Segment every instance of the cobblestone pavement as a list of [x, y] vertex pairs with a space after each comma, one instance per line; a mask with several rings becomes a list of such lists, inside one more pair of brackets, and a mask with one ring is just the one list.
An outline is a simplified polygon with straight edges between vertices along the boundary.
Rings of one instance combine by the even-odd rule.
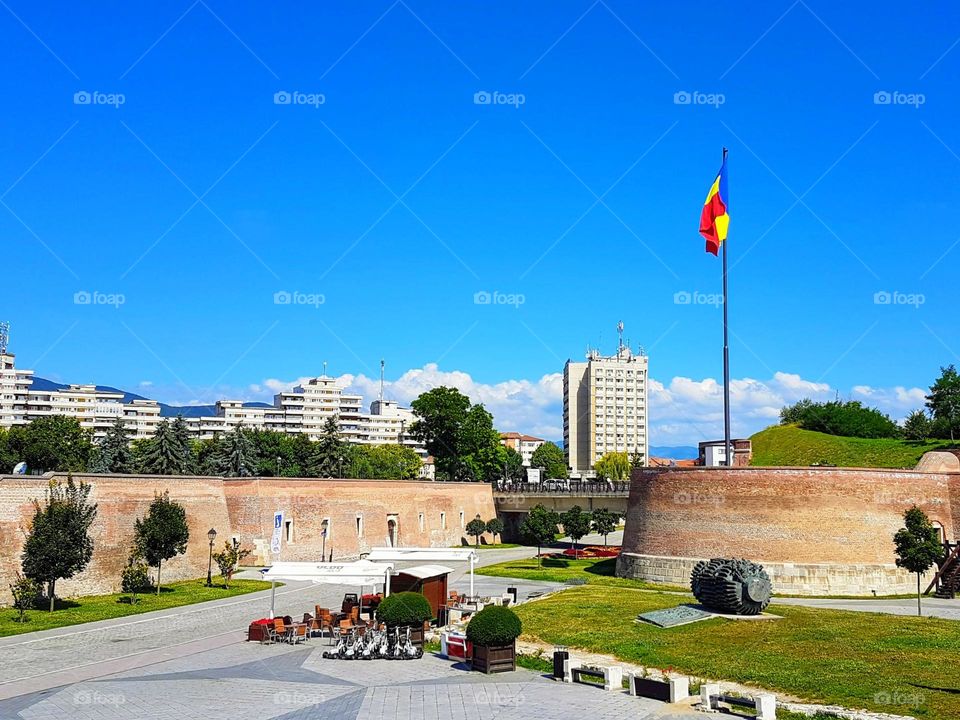
[[668, 717], [683, 720], [703, 717], [690, 710], [585, 685], [566, 685], [525, 670], [491, 676], [471, 672], [465, 667], [431, 655], [415, 661], [340, 661], [321, 658], [326, 642], [315, 639], [302, 646], [270, 646], [239, 642], [93, 680], [88, 680], [0, 701], [0, 717], [4, 720], [194, 720], [274, 720], [385, 720], [513, 720], [555, 720], [559, 718], [601, 717], [612, 720]]

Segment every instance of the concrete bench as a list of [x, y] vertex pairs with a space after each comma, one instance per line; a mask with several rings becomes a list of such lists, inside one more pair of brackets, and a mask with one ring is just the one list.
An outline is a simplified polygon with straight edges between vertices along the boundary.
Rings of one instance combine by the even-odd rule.
[[579, 679], [583, 676], [603, 678], [603, 689], [608, 691], [622, 689], [622, 668], [617, 666], [598, 668], [584, 668], [581, 660], [566, 658], [564, 662], [564, 682], [568, 683], [583, 682]]
[[701, 686], [701, 703], [706, 710], [715, 711], [720, 709], [720, 703], [747, 708], [755, 710], [757, 720], [776, 720], [776, 699], [774, 695], [767, 693], [762, 693], [752, 698], [721, 694], [719, 684], [709, 683]]

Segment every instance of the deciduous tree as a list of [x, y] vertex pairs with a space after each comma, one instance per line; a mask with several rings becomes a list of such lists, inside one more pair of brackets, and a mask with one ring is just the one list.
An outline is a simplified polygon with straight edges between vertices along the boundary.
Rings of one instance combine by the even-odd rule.
[[531, 457], [531, 466], [536, 467], [543, 468], [547, 479], [566, 479], [568, 476], [568, 469], [565, 456], [562, 450], [554, 442], [546, 442], [535, 450]]
[[475, 537], [475, 544], [478, 548], [480, 537], [486, 530], [487, 524], [477, 515], [476, 517], [468, 522], [465, 529], [468, 535]]
[[918, 616], [921, 615], [921, 576], [943, 557], [943, 548], [938, 530], [934, 527], [925, 513], [915, 505], [904, 512], [905, 526], [896, 532], [894, 539], [897, 557], [896, 565], [917, 574], [917, 588]]
[[619, 520], [619, 516], [605, 508], [598, 508], [592, 512], [592, 522], [595, 532], [603, 536], [605, 547], [607, 544], [607, 536], [615, 530]]
[[564, 532], [572, 539], [574, 544], [575, 558], [578, 558], [578, 541], [584, 536], [588, 534], [591, 528], [591, 514], [582, 510], [579, 505], [575, 505], [568, 510], [560, 514], [560, 522], [563, 526]]
[[148, 564], [157, 568], [156, 594], [160, 593], [162, 562], [184, 553], [189, 539], [189, 531], [186, 519], [186, 512], [183, 506], [169, 498], [169, 494], [166, 490], [162, 495], [156, 495], [148, 510], [147, 515], [142, 519], [138, 518], [135, 522], [135, 546]]
[[23, 574], [37, 582], [46, 584], [51, 611], [55, 609], [56, 580], [71, 578], [86, 567], [93, 555], [93, 542], [89, 532], [97, 513], [97, 505], [89, 502], [91, 486], [83, 482], [77, 483], [69, 474], [65, 483], [54, 481], [49, 486], [44, 504], [34, 499], [34, 514], [23, 549], [22, 558]]
[[527, 541], [537, 546], [538, 567], [542, 566], [541, 553], [542, 545], [554, 542], [560, 519], [557, 513], [541, 504], [536, 504], [527, 514], [520, 526], [520, 534]]
[[930, 394], [926, 396], [926, 405], [931, 411], [934, 419], [940, 422], [947, 432], [951, 440], [955, 440], [955, 434], [960, 424], [960, 376], [952, 364], [946, 367], [941, 367], [941, 375], [930, 388]]

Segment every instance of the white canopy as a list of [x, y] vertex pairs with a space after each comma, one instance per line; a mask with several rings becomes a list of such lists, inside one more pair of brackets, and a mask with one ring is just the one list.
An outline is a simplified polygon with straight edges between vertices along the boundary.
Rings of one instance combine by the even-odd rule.
[[260, 572], [264, 579], [272, 582], [271, 593], [271, 609], [270, 616], [274, 618], [275, 596], [275, 582], [280, 581], [304, 581], [316, 584], [331, 584], [360, 586], [362, 596], [362, 587], [384, 584], [384, 593], [389, 596], [390, 588], [390, 578], [393, 568], [393, 563], [377, 563], [366, 560], [360, 560], [354, 562], [346, 563], [274, 562], [272, 566]]
[[374, 547], [366, 556], [366, 560], [378, 562], [429, 561], [468, 562], [476, 559], [476, 552], [469, 548], [436, 548], [406, 547], [402, 548], [392, 547]]
[[424, 579], [452, 573], [453, 569], [442, 565], [430, 564], [425, 564], [398, 570], [396, 574], [405, 574], [420, 579]]
[[391, 547], [374, 547], [366, 556], [367, 561], [384, 562], [414, 562], [418, 561], [428, 563], [441, 561], [450, 562], [470, 562], [470, 596], [474, 597], [474, 567], [477, 560], [477, 555], [475, 550], [468, 548], [439, 548], [407, 547], [403, 548]]
[[276, 581], [308, 581], [317, 584], [363, 585], [387, 584], [387, 575], [393, 567], [393, 563], [378, 563], [367, 560], [360, 560], [354, 562], [342, 563], [280, 562], [276, 562], [262, 573], [265, 580]]

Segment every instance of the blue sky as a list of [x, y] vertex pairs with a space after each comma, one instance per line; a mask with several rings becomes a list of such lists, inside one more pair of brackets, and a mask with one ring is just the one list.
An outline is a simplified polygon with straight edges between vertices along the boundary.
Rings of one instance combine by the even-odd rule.
[[[171, 402], [207, 402], [224, 395], [256, 399], [324, 368], [364, 392], [385, 356], [394, 393], [401, 399], [436, 382], [455, 382], [492, 407], [501, 427], [551, 435], [560, 425], [557, 375], [568, 357], [579, 359], [588, 343], [613, 351], [618, 319], [651, 356], [654, 442], [691, 442], [717, 433], [720, 365], [719, 261], [705, 253], [697, 229], [699, 210], [725, 144], [730, 148], [732, 375], [740, 381], [735, 429], [745, 433], [767, 424], [779, 404], [798, 395], [869, 397], [897, 417], [918, 404], [918, 393], [960, 349], [952, 274], [960, 254], [956, 218], [960, 156], [955, 79], [960, 65], [960, 11], [955, 4], [842, 6], [813, 0], [733, 7], [704, 2], [642, 5], [614, 0], [515, 4], [403, 2], [253, 4], [187, 0], [150, 6], [103, 2], [92, 8], [10, 1], [0, 12], [5, 67], [0, 222], [6, 264], [3, 318], [11, 321], [17, 362], [55, 380], [114, 384]], [[489, 305], [474, 302], [481, 292], [498, 293]], [[275, 293], [291, 293], [291, 304], [276, 304]]]

